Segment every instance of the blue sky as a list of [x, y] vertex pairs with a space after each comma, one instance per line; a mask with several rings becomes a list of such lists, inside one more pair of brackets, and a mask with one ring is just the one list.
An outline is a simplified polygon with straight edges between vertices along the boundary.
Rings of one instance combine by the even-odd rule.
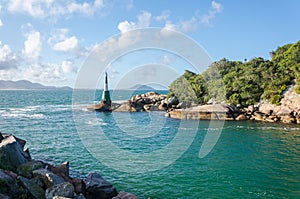
[[[17, 80], [24, 79], [49, 85], [64, 85], [73, 86], [82, 65], [94, 47], [116, 34], [122, 34], [131, 29], [153, 27], [166, 28], [182, 32], [202, 46], [214, 62], [224, 57], [231, 60], [249, 60], [255, 57], [262, 57], [269, 60], [269, 52], [284, 44], [300, 41], [300, 1], [296, 0], [275, 1], [267, 0], [247, 0], [243, 1], [221, 0], [191, 0], [187, 1], [171, 0], [158, 1], [140, 0], [59, 0], [0, 0], [0, 80]], [[182, 73], [184, 69], [189, 68], [188, 64], [178, 60], [172, 62], [172, 55], [158, 52], [138, 52], [123, 58], [122, 66], [116, 67], [110, 66], [109, 70], [112, 87], [117, 84], [119, 78], [133, 65], [142, 64], [141, 57], [151, 55], [165, 64], [173, 64], [178, 73]], [[147, 62], [146, 58], [142, 61]]]

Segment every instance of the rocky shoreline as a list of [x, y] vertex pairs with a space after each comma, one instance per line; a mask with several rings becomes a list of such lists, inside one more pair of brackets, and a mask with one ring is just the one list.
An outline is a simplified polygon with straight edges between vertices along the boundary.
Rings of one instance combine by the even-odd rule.
[[69, 161], [56, 166], [43, 161], [32, 159], [28, 149], [24, 149], [26, 141], [9, 134], [4, 134], [0, 133], [0, 199], [137, 199], [137, 196], [126, 192], [117, 192], [116, 188], [97, 173], [89, 173], [86, 179], [74, 178], [69, 175]]
[[300, 124], [300, 95], [295, 93], [295, 86], [291, 86], [284, 94], [282, 99], [280, 105], [271, 104], [266, 102], [263, 102], [256, 105], [252, 105], [246, 108], [224, 104], [211, 104], [199, 105], [188, 107], [184, 103], [180, 103], [176, 97], [171, 98], [168, 99], [166, 95], [161, 94], [154, 92], [150, 92], [140, 95], [133, 96], [130, 100], [120, 104], [114, 103], [109, 107], [105, 106], [105, 104], [98, 104], [88, 107], [89, 110], [96, 111], [132, 112], [151, 111], [166, 111], [166, 116], [172, 118], [177, 119], [200, 120], [226, 120], [230, 121], [237, 120], [237, 121], [244, 120], [251, 120], [267, 122], [278, 122], [292, 124]]
[[278, 122], [290, 124], [300, 124], [300, 95], [295, 92], [295, 86], [290, 86], [284, 94], [279, 105], [272, 104], [265, 102], [250, 106], [246, 108], [239, 107], [222, 104], [200, 105], [184, 109], [174, 109], [169, 111], [166, 116], [173, 118], [179, 119], [216, 120], [251, 120], [267, 122]]
[[290, 124], [300, 124], [300, 95], [295, 92], [295, 87], [297, 86], [291, 85], [286, 91], [283, 95], [283, 97], [280, 102], [280, 105], [271, 104], [267, 102], [263, 102], [256, 105], [252, 105], [246, 108], [245, 108], [223, 104], [199, 105], [185, 109], [174, 109], [170, 111], [165, 115], [172, 118], [181, 119], [187, 119], [220, 120], [252, 120], [266, 122], [278, 122]]

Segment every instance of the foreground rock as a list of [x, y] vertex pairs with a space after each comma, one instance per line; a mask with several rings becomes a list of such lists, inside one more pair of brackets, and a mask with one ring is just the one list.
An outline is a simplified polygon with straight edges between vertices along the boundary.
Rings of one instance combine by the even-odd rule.
[[130, 193], [124, 192], [121, 191], [118, 195], [112, 198], [113, 199], [138, 199], [138, 197]]
[[112, 107], [117, 106], [118, 106], [118, 104], [108, 105], [102, 102], [98, 103], [100, 104], [96, 104], [88, 107], [86, 108], [90, 111], [106, 112], [110, 112], [112, 111]]
[[90, 173], [87, 178], [86, 181], [86, 189], [88, 198], [97, 198], [110, 199], [117, 195], [118, 194], [116, 190], [111, 183], [102, 178], [99, 174], [95, 173]]
[[[18, 138], [12, 135], [4, 135], [0, 134], [0, 199], [71, 199], [108, 199], [116, 197], [120, 195], [112, 184], [104, 179], [98, 173], [90, 173], [86, 180], [69, 177], [69, 163], [67, 162], [57, 166], [41, 161], [31, 159], [29, 152], [24, 152], [25, 141]], [[126, 193], [128, 197], [120, 197], [123, 198], [137, 198], [134, 194]]]
[[19, 139], [12, 135], [4, 135], [4, 137], [1, 133], [0, 152], [0, 162], [1, 168], [9, 170], [16, 171], [17, 167], [22, 164], [26, 163], [31, 159], [29, 153], [24, 151], [24, 146], [26, 142], [23, 140]]

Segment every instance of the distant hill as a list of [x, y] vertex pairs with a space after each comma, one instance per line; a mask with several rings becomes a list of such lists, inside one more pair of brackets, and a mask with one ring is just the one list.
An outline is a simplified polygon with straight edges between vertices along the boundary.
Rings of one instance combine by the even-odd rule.
[[155, 90], [155, 89], [151, 87], [146, 85], [136, 84], [136, 85], [128, 89], [133, 90]]
[[67, 87], [46, 86], [43, 85], [38, 83], [33, 83], [29, 81], [25, 80], [13, 81], [8, 81], [0, 80], [0, 90], [49, 90], [53, 89], [66, 90], [71, 90], [72, 88], [65, 86]]

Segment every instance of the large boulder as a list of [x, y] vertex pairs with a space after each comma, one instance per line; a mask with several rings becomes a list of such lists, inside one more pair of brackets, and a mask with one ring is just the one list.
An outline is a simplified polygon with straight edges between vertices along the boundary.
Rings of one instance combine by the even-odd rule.
[[282, 100], [281, 98], [281, 103], [284, 107], [285, 106], [289, 107], [292, 111], [300, 113], [300, 95], [295, 92], [295, 88], [298, 87], [294, 84], [290, 86], [289, 87], [285, 92], [284, 92]]
[[177, 97], [175, 96], [173, 96], [169, 98], [168, 101], [168, 108], [170, 108], [174, 106], [177, 106], [179, 103], [179, 101]]
[[61, 174], [66, 175], [64, 176], [69, 176], [69, 162], [65, 162], [61, 164], [62, 165], [54, 166], [54, 167], [50, 169], [53, 173], [58, 175]]
[[43, 162], [35, 160], [32, 160], [28, 162], [18, 166], [17, 171], [18, 174], [24, 177], [29, 178], [29, 179], [33, 177], [33, 171], [39, 169], [43, 168], [44, 166]]
[[46, 188], [49, 188], [55, 185], [60, 184], [64, 182], [65, 182], [63, 178], [46, 169], [37, 169], [39, 170], [34, 170], [33, 173], [34, 178], [36, 178], [40, 180], [43, 184], [45, 189]]
[[80, 195], [77, 195], [73, 198], [76, 199], [86, 199], [86, 197], [82, 194], [78, 194]]
[[286, 106], [284, 106], [282, 105], [280, 110], [278, 111], [276, 115], [281, 116], [288, 116], [292, 114], [293, 112], [293, 110]]
[[51, 187], [47, 189], [46, 188], [45, 194], [45, 198], [48, 199], [54, 199], [52, 198], [56, 197], [73, 198], [75, 193], [74, 192], [74, 187], [71, 183], [67, 182], [63, 182], [65, 183], [58, 184]]
[[73, 180], [72, 178], [72, 183], [74, 186], [75, 192], [78, 193], [84, 193], [86, 192], [86, 188], [85, 184], [83, 180], [78, 178], [74, 178]]
[[133, 194], [121, 191], [118, 195], [112, 198], [113, 199], [138, 199], [138, 197]]
[[28, 190], [28, 192], [30, 196], [30, 198], [37, 199], [43, 199], [45, 198], [45, 194], [44, 190], [33, 181], [21, 176], [18, 176], [18, 180], [19, 180], [21, 185], [27, 190]]
[[132, 112], [151, 111], [167, 110], [167, 104], [166, 107], [162, 107], [162, 101], [166, 100], [166, 95], [160, 94], [153, 92], [147, 92], [149, 93], [144, 93], [146, 94], [132, 96], [131, 99], [121, 104], [117, 104], [113, 105], [112, 106], [111, 110], [117, 112]]
[[168, 112], [166, 116], [177, 119], [181, 119], [202, 120], [234, 120], [234, 118], [231, 111], [228, 106], [221, 104], [215, 104], [211, 105], [200, 105], [184, 109], [175, 109]]
[[115, 105], [112, 107], [112, 111], [117, 112], [132, 112], [132, 107], [130, 103], [131, 102], [126, 102], [121, 104]]
[[289, 124], [294, 123], [296, 123], [296, 118], [292, 116], [288, 115], [283, 115], [285, 116], [281, 116], [280, 119], [281, 122]]
[[258, 109], [258, 111], [265, 114], [266, 115], [270, 115], [275, 111], [273, 110], [277, 107], [276, 106], [275, 104], [271, 104], [263, 103], [265, 104], [261, 104]]
[[6, 195], [0, 193], [0, 199], [10, 199], [10, 197]]
[[98, 173], [90, 173], [87, 178], [85, 182], [86, 184], [87, 198], [96, 199], [110, 199], [117, 195], [117, 191], [116, 190], [111, 183], [102, 178]]
[[11, 176], [7, 173], [8, 172], [0, 169], [0, 193], [9, 195], [13, 193], [17, 188], [17, 186], [16, 179]]
[[99, 102], [101, 103], [97, 104], [87, 107], [87, 109], [91, 111], [106, 112], [110, 112], [111, 110], [111, 105], [103, 103], [104, 102]]
[[18, 139], [12, 135], [7, 135], [1, 140], [0, 145], [0, 168], [10, 170], [15, 172], [18, 166], [27, 162], [30, 160], [30, 155], [23, 151], [24, 144], [23, 140], [19, 139]]
[[242, 114], [238, 115], [235, 119], [235, 120], [240, 121], [247, 120], [248, 119], [246, 115]]

